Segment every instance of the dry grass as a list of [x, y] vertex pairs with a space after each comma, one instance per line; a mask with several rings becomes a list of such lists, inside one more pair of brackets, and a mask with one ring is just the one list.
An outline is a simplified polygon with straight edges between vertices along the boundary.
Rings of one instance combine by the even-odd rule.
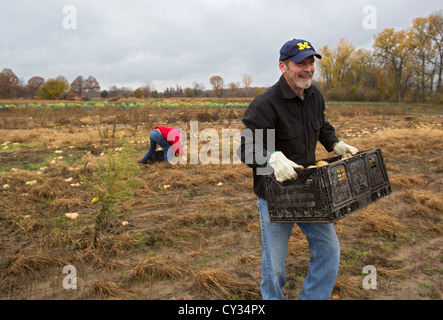
[[431, 219], [431, 221], [435, 221], [436, 225], [432, 229], [433, 232], [441, 233], [443, 229], [439, 224], [441, 220], [441, 215], [443, 211], [443, 198], [441, 197], [441, 193], [437, 193], [432, 191], [424, 190], [420, 190], [410, 189], [399, 194], [399, 197], [405, 201], [410, 206], [411, 210], [411, 215], [415, 217], [421, 217]]
[[122, 286], [112, 281], [106, 280], [95, 280], [92, 285], [93, 292], [103, 298], [128, 299], [133, 295], [132, 291], [122, 287]]
[[309, 248], [307, 240], [303, 233], [299, 228], [295, 226], [292, 231], [291, 237], [289, 241], [288, 248], [288, 254], [291, 255], [296, 256], [305, 255], [309, 254]]
[[240, 257], [239, 258], [238, 263], [242, 265], [243, 264], [247, 264], [245, 265], [252, 264], [256, 263], [260, 261], [260, 257], [253, 255], [249, 254], [245, 254]]
[[436, 157], [441, 155], [441, 151], [443, 148], [443, 144], [442, 133], [440, 129], [426, 128], [405, 128], [403, 129], [387, 129], [379, 131], [371, 135], [360, 138], [356, 144], [360, 146], [359, 149], [369, 149], [374, 147], [374, 141], [376, 141], [378, 146], [382, 147], [383, 155], [397, 158], [401, 158], [405, 161], [411, 161], [415, 156], [417, 160], [424, 160], [428, 162], [430, 160], [437, 162]]
[[416, 175], [397, 175], [399, 176], [394, 176], [390, 177], [390, 183], [392, 188], [397, 189], [403, 189], [407, 190], [422, 185], [424, 185], [425, 180], [420, 176]]
[[207, 215], [204, 213], [200, 211], [195, 211], [197, 212], [191, 212], [181, 215], [179, 215], [175, 216], [168, 220], [168, 224], [170, 228], [189, 227], [198, 224], [205, 224], [207, 220]]
[[4, 261], [6, 261], [5, 266], [6, 267], [2, 267], [2, 272], [0, 276], [0, 280], [1, 279], [8, 276], [19, 276], [25, 278], [30, 274], [33, 276], [39, 277], [39, 271], [49, 268], [48, 267], [56, 265], [61, 266], [69, 264], [67, 259], [63, 258], [60, 252], [50, 252], [40, 249], [35, 251], [31, 250], [25, 250], [12, 256], [6, 257]]
[[358, 215], [358, 219], [362, 222], [360, 225], [361, 226], [360, 233], [365, 236], [373, 235], [386, 237], [389, 238], [394, 239], [398, 237], [407, 229], [406, 225], [393, 216], [390, 216], [384, 212], [380, 208], [375, 205], [367, 207], [360, 211]]
[[419, 204], [437, 212], [443, 212], [443, 199], [440, 193], [434, 193], [429, 191], [415, 190], [409, 190], [402, 193], [401, 195], [404, 200], [411, 204]]
[[227, 272], [223, 270], [208, 268], [206, 268], [201, 270], [194, 275], [195, 283], [200, 290], [207, 291], [222, 299], [225, 298], [233, 299], [236, 295], [247, 294], [255, 294], [257, 289], [256, 285], [251, 282], [241, 282], [235, 279]]
[[192, 230], [185, 228], [180, 228], [175, 230], [165, 230], [164, 233], [165, 235], [163, 239], [175, 247], [182, 249], [186, 249], [191, 250], [196, 247], [200, 247], [206, 243], [207, 241], [205, 234], [200, 231]]
[[176, 280], [180, 280], [184, 278], [186, 274], [190, 271], [169, 258], [157, 257], [146, 257], [138, 263], [134, 270], [132, 277], [144, 279], [147, 277], [149, 278], [164, 279], [166, 278]]
[[58, 212], [63, 211], [72, 211], [75, 209], [85, 206], [85, 201], [77, 198], [57, 198], [52, 202], [51, 206], [54, 210]]
[[404, 271], [402, 270], [395, 270], [383, 268], [377, 268], [377, 275], [388, 278], [398, 278], [403, 279], [406, 277]]
[[353, 281], [344, 276], [340, 275], [338, 275], [335, 283], [333, 293], [337, 294], [337, 292], [340, 296], [344, 296], [354, 298], [358, 298], [362, 293], [362, 289]]

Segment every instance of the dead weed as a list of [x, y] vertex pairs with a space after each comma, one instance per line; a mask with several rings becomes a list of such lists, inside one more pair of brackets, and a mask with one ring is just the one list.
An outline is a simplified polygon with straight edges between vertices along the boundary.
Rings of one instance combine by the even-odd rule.
[[106, 280], [102, 280], [96, 279], [92, 285], [92, 289], [94, 293], [98, 294], [101, 298], [106, 298], [127, 299], [131, 297], [132, 293], [132, 291], [128, 289], [124, 288], [120, 285], [112, 281]]
[[225, 298], [233, 299], [235, 296], [242, 295], [253, 295], [257, 294], [257, 288], [256, 284], [249, 282], [242, 282], [235, 279], [227, 272], [223, 270], [208, 268], [206, 268], [201, 270], [194, 275], [195, 279], [195, 283], [201, 291], [207, 291], [213, 294], [217, 297], [222, 299]]
[[356, 219], [362, 222], [360, 225], [361, 227], [360, 232], [367, 237], [370, 235], [383, 236], [391, 239], [399, 237], [407, 228], [405, 224], [398, 219], [383, 212], [380, 208], [375, 205], [367, 207], [360, 211]]
[[136, 278], [145, 279], [146, 277], [150, 278], [163, 279], [167, 278], [175, 280], [182, 280], [186, 275], [190, 273], [189, 269], [172, 260], [170, 257], [147, 257], [140, 261], [134, 269], [133, 273], [131, 277]]

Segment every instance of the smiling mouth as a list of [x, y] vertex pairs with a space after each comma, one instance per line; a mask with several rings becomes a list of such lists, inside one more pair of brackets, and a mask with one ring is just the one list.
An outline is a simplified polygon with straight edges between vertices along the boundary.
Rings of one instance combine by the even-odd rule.
[[304, 81], [308, 80], [311, 80], [311, 76], [309, 76], [303, 75], [305, 76], [300, 76], [298, 77], [302, 80], [306, 80]]

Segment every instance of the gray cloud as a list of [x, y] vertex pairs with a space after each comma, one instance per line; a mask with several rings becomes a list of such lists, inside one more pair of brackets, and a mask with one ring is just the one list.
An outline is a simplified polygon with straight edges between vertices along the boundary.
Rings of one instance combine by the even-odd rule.
[[[351, 40], [357, 48], [371, 46], [374, 35], [385, 27], [404, 28], [409, 27], [415, 17], [426, 16], [441, 7], [439, 1], [353, 1], [330, 1], [302, 2], [287, 0], [203, 0], [126, 1], [80, 0], [65, 1], [50, 0], [1, 0], [0, 5], [0, 68], [10, 68], [26, 81], [33, 76], [38, 75], [48, 79], [62, 74], [72, 81], [79, 75], [96, 77], [104, 90], [111, 85], [129, 86], [134, 88], [150, 81], [158, 90], [163, 90], [165, 86], [191, 86], [193, 82], [203, 83], [209, 89], [209, 78], [213, 75], [221, 75], [227, 82], [240, 82], [245, 73], [252, 75], [255, 86], [265, 86], [273, 84], [278, 78], [278, 51], [284, 42], [295, 37], [309, 39], [317, 49], [327, 44], [333, 49], [340, 38]], [[362, 27], [363, 7], [369, 4], [377, 8], [377, 30], [366, 30]], [[63, 20], [67, 15], [61, 12], [66, 5], [74, 5], [77, 15], [77, 30], [67, 30], [63, 28]]]

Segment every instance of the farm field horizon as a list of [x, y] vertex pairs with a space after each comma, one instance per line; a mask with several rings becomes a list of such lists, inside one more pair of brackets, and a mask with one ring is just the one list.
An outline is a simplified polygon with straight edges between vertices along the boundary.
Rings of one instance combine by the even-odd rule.
[[[102, 100], [84, 102], [74, 101], [0, 100], [0, 292], [0, 299], [72, 299], [85, 300], [108, 299], [203, 300], [222, 299], [259, 300], [261, 274], [260, 220], [252, 185], [251, 169], [231, 158], [230, 163], [190, 164], [191, 151], [186, 144], [186, 162], [172, 165], [157, 162], [144, 165], [137, 163], [149, 148], [149, 132], [157, 125], [181, 128], [189, 139], [193, 134], [191, 122], [198, 122], [198, 134], [207, 129], [221, 137], [223, 130], [242, 130], [241, 118], [251, 98], [174, 98], [149, 100], [123, 99], [112, 103]], [[331, 299], [354, 300], [441, 300], [442, 289], [441, 276], [443, 268], [442, 237], [443, 109], [441, 105], [421, 104], [327, 102], [326, 117], [333, 124], [339, 138], [363, 151], [379, 147], [382, 151], [392, 188], [391, 195], [335, 223], [341, 249], [340, 270]], [[288, 300], [296, 300], [309, 265], [309, 250], [303, 234], [294, 225], [286, 262], [287, 281], [284, 292]], [[107, 200], [102, 197], [106, 182], [114, 182], [122, 188], [114, 191], [110, 214], [101, 222], [97, 238], [97, 218]], [[365, 266], [374, 266], [377, 273], [376, 289], [363, 288]], [[66, 265], [76, 269], [77, 289], [66, 289]], [[216, 151], [202, 134], [198, 136], [198, 152], [202, 155]], [[319, 143], [317, 150], [317, 159], [331, 157]], [[113, 177], [107, 167], [111, 162], [123, 175]], [[71, 220], [66, 213], [77, 213], [79, 218]]]

